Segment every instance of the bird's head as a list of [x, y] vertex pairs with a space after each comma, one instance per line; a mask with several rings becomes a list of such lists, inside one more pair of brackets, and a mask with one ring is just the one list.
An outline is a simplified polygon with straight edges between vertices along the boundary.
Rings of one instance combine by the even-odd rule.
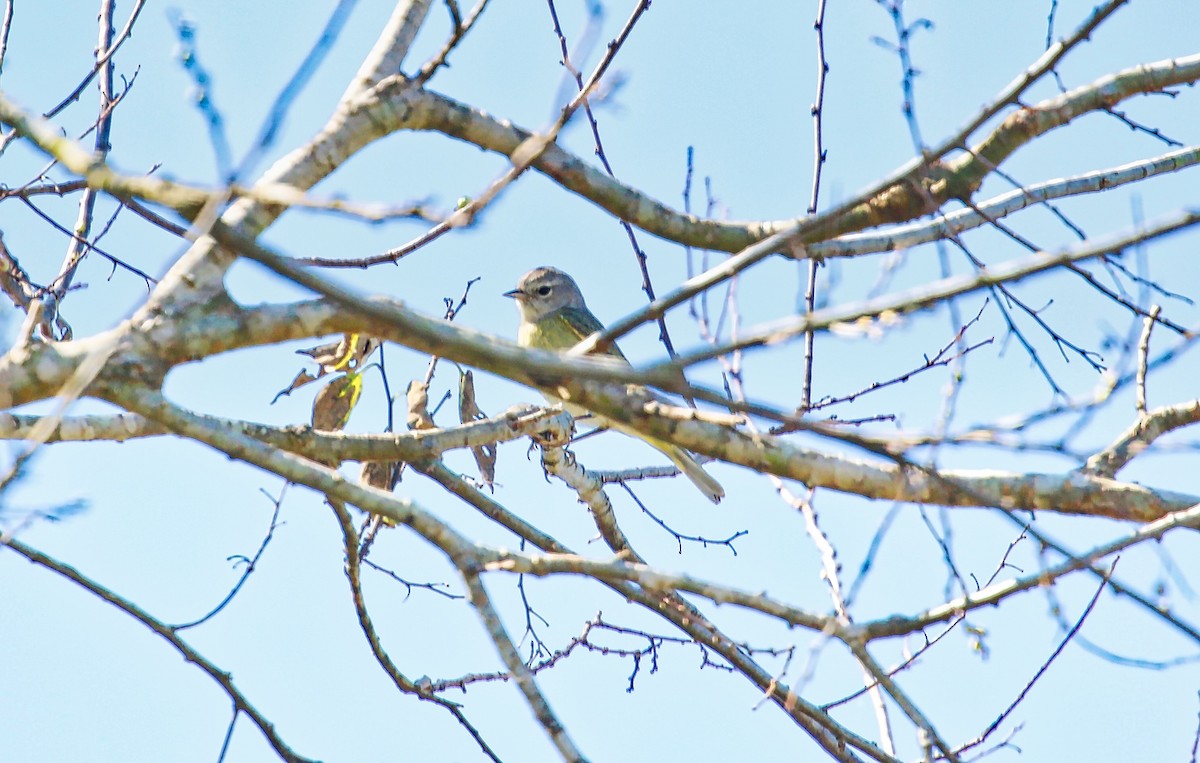
[[584, 299], [575, 281], [563, 271], [552, 267], [539, 267], [524, 274], [519, 280], [517, 288], [504, 293], [503, 295], [514, 299], [524, 320], [534, 322], [565, 308], [586, 309]]

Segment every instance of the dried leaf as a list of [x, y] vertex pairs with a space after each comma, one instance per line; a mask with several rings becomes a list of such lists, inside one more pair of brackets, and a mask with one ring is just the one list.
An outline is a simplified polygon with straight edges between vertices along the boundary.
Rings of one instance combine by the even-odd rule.
[[469, 370], [460, 374], [459, 395], [459, 416], [461, 424], [488, 418], [477, 406], [473, 381], [473, 373]]
[[313, 406], [312, 421], [312, 428], [323, 431], [340, 431], [346, 425], [353, 409], [357, 403], [362, 390], [362, 377], [360, 373], [353, 372], [337, 377], [331, 381], [317, 393]]
[[408, 386], [406, 395], [408, 410], [407, 425], [410, 430], [418, 430], [435, 429], [436, 425], [428, 411], [428, 385], [414, 379]]
[[271, 401], [273, 405], [280, 397], [288, 395], [292, 392], [312, 382], [317, 380], [318, 377], [312, 375], [306, 370], [301, 370], [296, 376], [288, 387], [279, 391]]
[[[477, 405], [473, 381], [473, 375], [471, 371], [465, 371], [460, 376], [459, 395], [459, 407], [460, 421], [464, 423], [487, 418]], [[481, 482], [489, 486], [494, 484], [496, 462], [497, 458], [497, 448], [495, 443], [479, 446], [472, 446], [471, 450], [478, 468]]]
[[399, 481], [403, 462], [393, 461], [368, 461], [362, 463], [360, 475], [360, 483], [390, 492]]
[[[390, 492], [399, 481], [405, 462], [393, 461], [386, 462], [378, 461], [362, 462], [359, 481], [363, 484]], [[388, 517], [376, 516], [382, 526], [391, 527], [396, 527], [396, 521]]]

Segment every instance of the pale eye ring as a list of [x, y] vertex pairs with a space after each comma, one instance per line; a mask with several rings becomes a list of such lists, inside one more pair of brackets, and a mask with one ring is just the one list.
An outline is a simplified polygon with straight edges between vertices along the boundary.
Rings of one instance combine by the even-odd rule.
[[537, 289], [537, 293], [541, 296], [548, 296], [551, 292], [551, 287], [547, 285], [543, 285]]

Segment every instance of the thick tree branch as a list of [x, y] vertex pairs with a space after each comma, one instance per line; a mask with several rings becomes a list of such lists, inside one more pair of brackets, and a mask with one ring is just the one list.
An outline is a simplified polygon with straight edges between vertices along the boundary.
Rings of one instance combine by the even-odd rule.
[[[317, 431], [308, 426], [277, 427], [195, 413], [195, 418], [213, 429], [240, 433], [272, 446], [313, 460], [328, 461], [424, 461], [437, 458], [447, 451], [509, 441], [536, 434], [548, 428], [569, 426], [570, 416], [559, 410], [522, 407], [518, 410], [494, 418], [446, 428], [398, 433], [363, 434]], [[121, 414], [67, 417], [57, 422], [44, 442], [89, 441], [107, 440], [121, 442], [132, 439], [173, 434], [165, 425], [134, 414]], [[27, 440], [39, 425], [43, 425], [45, 417], [0, 413], [0, 439]]]

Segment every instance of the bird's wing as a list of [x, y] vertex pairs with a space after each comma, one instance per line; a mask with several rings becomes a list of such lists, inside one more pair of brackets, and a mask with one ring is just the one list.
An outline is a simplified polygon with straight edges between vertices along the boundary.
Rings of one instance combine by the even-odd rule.
[[[560, 311], [566, 319], [564, 322], [577, 337], [577, 341], [581, 341], [594, 333], [604, 331], [604, 326], [588, 311], [569, 307], [565, 307]], [[605, 352], [599, 353], [594, 352], [589, 354], [604, 354], [617, 357], [628, 362], [618, 347], [613, 342]]]

